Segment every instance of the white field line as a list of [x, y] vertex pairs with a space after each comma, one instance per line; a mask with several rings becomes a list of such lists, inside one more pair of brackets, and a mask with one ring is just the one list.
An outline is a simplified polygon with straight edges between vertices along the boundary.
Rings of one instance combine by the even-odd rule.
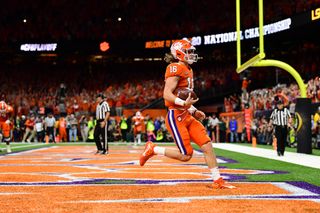
[[[6, 155], [9, 156], [14, 156], [23, 155], [27, 153], [31, 153], [48, 149], [53, 149], [57, 147], [52, 146], [50, 147], [43, 147], [38, 149], [23, 151], [16, 153], [11, 153]], [[34, 145], [32, 146], [37, 146], [35, 145]], [[2, 157], [4, 157], [3, 155]]]
[[0, 192], [0, 196], [3, 195], [10, 195], [8, 196], [13, 195], [28, 195], [33, 193], [23, 192]]
[[[70, 201], [64, 203], [159, 203], [157, 202], [164, 203], [187, 203], [193, 200], [251, 200], [307, 200], [316, 202], [320, 202], [320, 199], [310, 199], [306, 198], [302, 199], [298, 197], [303, 196], [309, 196], [318, 195], [311, 192], [289, 184], [283, 182], [277, 183], [269, 182], [269, 184], [272, 184], [289, 192], [293, 194], [274, 194], [252, 195], [233, 195], [211, 196], [196, 196], [182, 197], [150, 198], [134, 199], [100, 200], [90, 200]], [[285, 198], [288, 196], [293, 196], [290, 198]], [[279, 196], [284, 196], [283, 198], [279, 198]], [[262, 182], [261, 184], [267, 184]], [[254, 183], [257, 184], [259, 183]]]
[[[31, 145], [19, 146], [11, 146], [11, 149], [14, 150], [22, 148], [34, 147], [39, 146], [44, 146], [47, 144], [29, 144]], [[2, 150], [6, 150], [6, 148], [0, 148]]]
[[[289, 196], [286, 194], [265, 194], [263, 195], [234, 195], [212, 196], [202, 196], [180, 197], [158, 198], [153, 198], [131, 199], [125, 199], [119, 200], [121, 199], [113, 200], [84, 200], [65, 202], [63, 203], [119, 203], [188, 203], [194, 200], [303, 200], [310, 201], [311, 199], [306, 198], [302, 199], [298, 197], [302, 196], [306, 196], [303, 194], [297, 194], [293, 195], [292, 194], [293, 198], [279, 198], [279, 196]], [[269, 197], [264, 197], [267, 196]]]
[[311, 155], [298, 153], [289, 152], [285, 152], [284, 156], [281, 157], [277, 156], [276, 151], [262, 148], [254, 147], [248, 147], [240, 145], [227, 143], [214, 143], [212, 147], [231, 151], [241, 153], [248, 155], [260, 157], [270, 159], [286, 162], [308, 167], [320, 169], [320, 156]]

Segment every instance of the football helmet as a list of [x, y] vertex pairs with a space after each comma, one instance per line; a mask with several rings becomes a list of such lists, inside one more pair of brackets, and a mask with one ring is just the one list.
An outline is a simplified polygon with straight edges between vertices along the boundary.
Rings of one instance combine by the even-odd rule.
[[135, 115], [137, 116], [135, 117], [139, 117], [137, 118], [141, 117], [141, 112], [139, 111], [137, 111]]
[[175, 41], [171, 46], [170, 51], [174, 58], [180, 60], [178, 61], [183, 61], [189, 63], [187, 64], [191, 64], [198, 61], [198, 55], [196, 54], [195, 53], [196, 48], [191, 44], [189, 40], [185, 39], [183, 39], [181, 40]]

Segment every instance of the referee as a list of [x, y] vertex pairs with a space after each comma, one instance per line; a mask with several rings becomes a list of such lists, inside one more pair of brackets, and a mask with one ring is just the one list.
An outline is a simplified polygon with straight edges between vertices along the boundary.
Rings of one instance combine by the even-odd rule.
[[275, 136], [277, 140], [277, 152], [278, 156], [283, 156], [284, 154], [287, 138], [287, 127], [291, 117], [289, 110], [286, 108], [284, 108], [283, 102], [280, 98], [276, 103], [277, 106], [273, 111], [271, 115], [270, 119], [275, 128]]
[[96, 117], [97, 123], [94, 130], [94, 138], [97, 148], [97, 153], [95, 154], [108, 154], [108, 150], [107, 131], [107, 127], [108, 121], [110, 114], [110, 109], [108, 104], [103, 94], [99, 93], [96, 97], [97, 104], [96, 111]]

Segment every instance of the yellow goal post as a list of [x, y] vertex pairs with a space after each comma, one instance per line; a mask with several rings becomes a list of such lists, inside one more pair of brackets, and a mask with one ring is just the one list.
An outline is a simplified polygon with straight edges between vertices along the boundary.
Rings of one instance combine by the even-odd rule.
[[240, 29], [240, 0], [236, 0], [236, 18], [237, 46], [237, 64], [236, 73], [240, 73], [250, 67], [270, 67], [268, 66], [278, 67], [289, 72], [293, 76], [296, 81], [298, 85], [300, 90], [301, 98], [307, 98], [306, 87], [300, 75], [293, 67], [286, 63], [278, 60], [273, 60], [271, 59], [265, 60], [266, 55], [264, 51], [264, 40], [263, 5], [263, 0], [258, 0], [259, 20], [259, 53], [244, 63], [241, 63], [241, 41], [240, 34], [241, 36]]

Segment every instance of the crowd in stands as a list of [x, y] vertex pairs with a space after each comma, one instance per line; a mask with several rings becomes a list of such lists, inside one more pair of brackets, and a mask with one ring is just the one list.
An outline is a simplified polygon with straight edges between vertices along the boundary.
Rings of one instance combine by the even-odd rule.
[[[27, 116], [24, 115], [13, 118], [14, 125], [12, 141], [27, 143], [43, 143], [76, 142], [80, 141], [89, 142], [94, 142], [94, 130], [96, 123], [94, 116], [90, 115], [81, 115], [78, 120], [75, 114], [65, 115], [59, 115], [53, 116], [52, 112], [46, 115], [37, 113], [33, 113]], [[131, 117], [122, 116], [119, 118], [112, 116], [108, 122], [108, 140], [112, 142], [115, 141], [130, 142], [134, 142], [134, 123]], [[160, 117], [153, 118], [146, 114], [144, 121], [142, 132], [143, 135], [142, 140], [144, 141], [148, 140], [160, 142], [169, 141], [173, 141], [173, 139], [165, 128], [164, 117], [160, 116]]]
[[[48, 70], [50, 78], [37, 69], [30, 71], [27, 76], [22, 74], [25, 67], [8, 72], [0, 72], [1, 80], [0, 90], [8, 104], [13, 105], [16, 123], [20, 120], [29, 119], [33, 115], [35, 121], [43, 121], [47, 115], [51, 112], [58, 122], [61, 115], [67, 120], [73, 115], [77, 121], [77, 133], [72, 133], [80, 138], [87, 138], [81, 136], [81, 117], [85, 116], [88, 121], [95, 111], [95, 95], [99, 92], [103, 92], [108, 98], [112, 116], [121, 116], [124, 108], [140, 108], [162, 97], [163, 83], [163, 72], [160, 68], [166, 66], [157, 64], [157, 69], [152, 68], [152, 72], [147, 72], [151, 68], [147, 66], [141, 71], [130, 72], [123, 68], [125, 78], [121, 78], [116, 72], [97, 69], [93, 70], [76, 72], [76, 71], [65, 72], [64, 69]], [[280, 84], [274, 87], [258, 89], [252, 89], [254, 82], [261, 79], [254, 75], [242, 79], [242, 85], [238, 75], [227, 65], [215, 66], [211, 68], [206, 64], [197, 66], [197, 79], [195, 79], [195, 88], [199, 97], [212, 96], [221, 94], [231, 88], [236, 88], [236, 92], [226, 97], [224, 103], [226, 112], [235, 112], [244, 110], [244, 104], [249, 104], [255, 113], [255, 119], [252, 125], [252, 130], [259, 143], [270, 143], [270, 138], [267, 133], [270, 129], [267, 112], [274, 108], [274, 96], [280, 96], [293, 114], [295, 101], [299, 94], [299, 87], [293, 83], [288, 85]], [[224, 137], [226, 141], [231, 141], [231, 135], [234, 140], [245, 140], [245, 131], [238, 135], [231, 133], [230, 124], [231, 118], [220, 117], [219, 122], [215, 126], [219, 126], [218, 131], [213, 125], [209, 115], [207, 128], [209, 133], [222, 131], [219, 137], [214, 138], [220, 142]], [[307, 93], [314, 103], [320, 101], [320, 82], [319, 77], [314, 77], [305, 83], [308, 85]], [[313, 76], [317, 72], [311, 71], [318, 68], [311, 67], [305, 68], [306, 72]], [[66, 83], [59, 83], [61, 75], [65, 75]], [[114, 121], [113, 129], [119, 129], [119, 123]], [[17, 133], [17, 140], [23, 140], [23, 134]], [[241, 87], [241, 96], [238, 95]], [[137, 67], [130, 65], [133, 69]], [[94, 75], [89, 74], [94, 71]], [[302, 76], [306, 74], [301, 72]], [[102, 76], [97, 78], [94, 76]], [[235, 82], [230, 84], [227, 82]]]
[[[80, 126], [82, 115], [89, 121], [91, 116], [95, 111], [95, 95], [99, 92], [103, 92], [108, 98], [112, 116], [121, 116], [123, 108], [140, 108], [162, 97], [164, 70], [166, 66], [163, 62], [155, 63], [121, 64], [110, 63], [100, 67], [94, 64], [83, 67], [83, 65], [50, 64], [32, 63], [17, 65], [1, 64], [0, 81], [0, 92], [5, 95], [6, 102], [14, 107], [16, 121], [28, 119], [34, 116], [34, 120], [44, 121], [46, 115], [52, 113], [58, 122], [61, 115], [68, 121], [72, 114], [77, 120], [77, 133], [73, 131], [72, 136], [77, 135], [82, 139]], [[279, 82], [289, 82], [289, 86], [280, 84], [275, 87], [266, 87], [268, 82], [274, 83], [275, 70], [269, 72], [263, 71], [254, 71], [245, 79], [244, 77], [241, 85], [240, 76], [234, 70], [234, 58], [223, 52], [217, 52], [214, 56], [214, 62], [200, 62], [193, 66], [195, 71], [195, 91], [201, 99], [208, 97], [214, 98], [219, 95], [232, 94], [225, 97], [225, 112], [231, 112], [242, 111], [245, 104], [249, 104], [257, 116], [252, 125], [258, 141], [270, 141], [266, 134], [270, 126], [264, 121], [269, 119], [263, 112], [270, 110], [275, 106], [273, 102], [275, 94], [281, 96], [287, 104], [291, 112], [293, 112], [296, 97], [300, 94], [297, 85], [289, 81], [288, 74], [284, 72], [279, 72]], [[315, 102], [319, 102], [320, 96], [320, 81], [318, 76], [319, 62], [318, 47], [308, 43], [303, 43], [301, 47], [293, 46], [292, 54], [285, 54], [288, 60], [285, 60], [299, 71], [308, 86], [308, 96]], [[231, 118], [220, 117], [217, 125], [221, 128], [212, 127], [212, 119], [208, 117], [208, 131], [212, 137], [212, 132], [221, 131], [220, 137], [213, 137], [216, 141], [231, 140], [230, 127], [229, 123]], [[245, 134], [241, 132], [237, 140], [245, 140]], [[23, 140], [23, 133], [15, 138]], [[114, 120], [114, 126], [120, 126]], [[231, 137], [236, 140], [236, 134]], [[60, 84], [63, 78], [64, 83]]]
[[[212, 30], [220, 32], [234, 28], [235, 12], [235, 5], [234, 1], [220, 1], [218, 7], [216, 1], [183, 1], [179, 0], [147, 1], [122, 0], [118, 1], [94, 1], [89, 3], [65, 0], [61, 1], [34, 1], [24, 4], [17, 0], [7, 2], [5, 7], [0, 7], [0, 12], [5, 19], [0, 20], [0, 42], [12, 42], [24, 40], [92, 40], [106, 38], [113, 40], [119, 40], [125, 38], [137, 39], [138, 38], [172, 38], [172, 36], [192, 35], [202, 32], [212, 32]], [[319, 0], [296, 0], [292, 1], [282, 0], [273, 0], [264, 5], [266, 22], [278, 21], [281, 18], [286, 17], [309, 10], [320, 4]], [[243, 23], [245, 27], [251, 27], [257, 24], [257, 9], [258, 11], [257, 1], [248, 1], [242, 1], [243, 14], [253, 14], [251, 15], [243, 16]], [[156, 23], [165, 23], [160, 25]], [[117, 20], [121, 17], [121, 21]]]
[[[253, 119], [251, 125], [251, 132], [256, 138], [258, 144], [272, 144], [273, 127], [269, 120], [270, 115], [273, 109], [275, 108], [277, 100], [281, 99], [286, 107], [288, 108], [293, 118], [292, 123], [289, 124], [288, 138], [287, 141], [290, 146], [296, 146], [296, 140], [295, 136], [296, 130], [295, 110], [296, 100], [300, 95], [300, 91], [298, 85], [294, 83], [288, 85], [284, 84], [280, 84], [271, 88], [256, 89], [249, 92], [246, 88], [242, 86], [242, 91], [241, 96], [233, 95], [225, 99], [224, 104], [225, 112], [229, 113], [233, 112], [242, 111], [246, 105], [250, 106], [254, 113]], [[311, 99], [312, 103], [316, 104], [320, 103], [320, 79], [318, 76], [311, 79], [306, 83], [307, 89], [307, 97]], [[320, 119], [319, 121], [320, 106], [319, 109], [312, 117], [312, 130], [313, 140], [316, 145], [315, 146], [319, 148], [320, 142]], [[243, 80], [243, 85], [247, 85], [248, 81], [245, 77]], [[245, 132], [244, 130], [241, 136], [245, 136]], [[229, 128], [230, 134], [232, 134], [232, 130]]]
[[[96, 91], [90, 91], [82, 90], [78, 95], [71, 96], [66, 85], [62, 84], [55, 90], [49, 90], [48, 94], [20, 90], [13, 93], [9, 93], [3, 98], [15, 108], [15, 118], [14, 141], [35, 141], [42, 142], [46, 140], [43, 132], [47, 127], [46, 121], [48, 116], [52, 115], [55, 117], [54, 133], [47, 139], [53, 141], [73, 141], [88, 140], [90, 133], [93, 130], [94, 124], [87, 125], [89, 121], [93, 122], [95, 109], [95, 98]], [[287, 85], [283, 84], [270, 88], [256, 89], [249, 92], [247, 87], [250, 81], [245, 78], [242, 80], [249, 82], [242, 84], [242, 95], [233, 94], [225, 99], [225, 111], [229, 113], [242, 111], [246, 104], [250, 105], [254, 113], [254, 118], [250, 127], [252, 134], [257, 140], [258, 144], [271, 144], [273, 128], [269, 121], [269, 114], [275, 105], [274, 101], [276, 96], [282, 99], [293, 115], [296, 99], [299, 95], [299, 90], [296, 84]], [[152, 92], [155, 96], [151, 99], [144, 102], [137, 102], [142, 104], [146, 104], [155, 99], [161, 97], [161, 93], [162, 89], [160, 85], [158, 89], [154, 88], [154, 81], [145, 81], [143, 86], [139, 84], [126, 83], [124, 86], [119, 88], [111, 86], [107, 87], [104, 92], [107, 96], [111, 107], [113, 109], [112, 116], [109, 123], [110, 140], [114, 140], [131, 141], [133, 136], [131, 128], [131, 121], [126, 118], [117, 119], [113, 116], [122, 116], [122, 111], [125, 105], [121, 105], [115, 101], [117, 97], [123, 97], [123, 104], [128, 98], [127, 94], [130, 94], [130, 90], [139, 91], [137, 98], [131, 98], [135, 108], [138, 106], [136, 100], [140, 100], [141, 95], [147, 95], [149, 91], [144, 92], [144, 89], [148, 89], [153, 88]], [[234, 142], [239, 141], [247, 141], [246, 129], [244, 127], [240, 133], [237, 128], [239, 120], [234, 117], [228, 117], [209, 115], [204, 122], [208, 132], [213, 141], [217, 142], [226, 141]], [[146, 116], [146, 123], [151, 122], [154, 127], [152, 131], [147, 130], [147, 124], [145, 131], [145, 139], [152, 134], [154, 135], [153, 139], [161, 141], [172, 141], [164, 125], [164, 118], [153, 118]], [[311, 78], [307, 83], [308, 87], [307, 92], [308, 96], [315, 103], [320, 103], [320, 81], [319, 77]], [[126, 137], [122, 137], [123, 133], [120, 125], [124, 119], [128, 126]], [[319, 118], [313, 124], [313, 130], [315, 134], [320, 127]], [[294, 143], [294, 124], [288, 133], [292, 135], [288, 139]]]

